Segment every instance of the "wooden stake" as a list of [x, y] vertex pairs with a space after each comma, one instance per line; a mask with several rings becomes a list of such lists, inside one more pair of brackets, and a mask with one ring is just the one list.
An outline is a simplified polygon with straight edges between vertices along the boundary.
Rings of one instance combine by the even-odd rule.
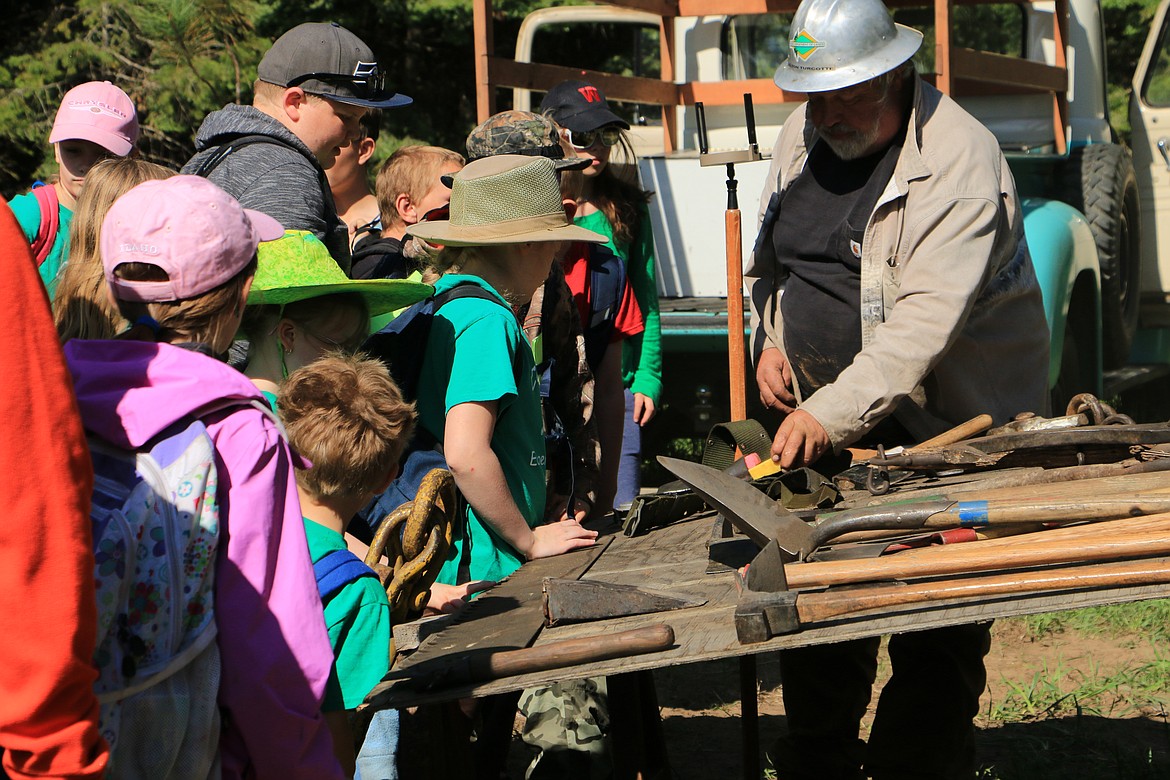
[[731, 421], [746, 420], [746, 388], [743, 294], [741, 214], [738, 209], [727, 209], [725, 220], [728, 286], [727, 291], [730, 400]]

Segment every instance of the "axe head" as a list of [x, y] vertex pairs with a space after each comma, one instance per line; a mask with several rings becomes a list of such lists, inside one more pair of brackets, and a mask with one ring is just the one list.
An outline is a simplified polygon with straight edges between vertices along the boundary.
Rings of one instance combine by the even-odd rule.
[[812, 527], [780, 504], [746, 482], [715, 469], [693, 462], [659, 456], [658, 461], [668, 470], [688, 485], [710, 506], [721, 513], [734, 527], [762, 548], [774, 539], [784, 560], [797, 560], [812, 552], [814, 544]]

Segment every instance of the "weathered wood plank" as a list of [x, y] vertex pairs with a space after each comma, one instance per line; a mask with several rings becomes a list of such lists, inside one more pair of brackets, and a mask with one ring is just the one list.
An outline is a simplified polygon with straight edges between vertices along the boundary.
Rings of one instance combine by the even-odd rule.
[[[378, 707], [401, 707], [468, 696], [482, 696], [512, 691], [560, 680], [625, 673], [851, 639], [975, 622], [994, 618], [1071, 609], [1170, 596], [1170, 585], [1157, 585], [940, 603], [855, 616], [830, 622], [760, 644], [741, 645], [736, 636], [733, 613], [739, 596], [730, 571], [705, 575], [713, 512], [633, 538], [615, 535], [606, 551], [585, 574], [583, 578], [670, 589], [708, 599], [704, 606], [664, 613], [626, 617], [544, 629], [534, 644], [538, 646], [552, 641], [603, 635], [665, 622], [673, 628], [677, 645], [663, 652], [512, 677], [485, 683], [425, 691], [387, 688], [383, 683]], [[485, 629], [509, 619], [504, 614], [482, 622]], [[486, 641], [476, 643], [479, 648], [492, 645]]]

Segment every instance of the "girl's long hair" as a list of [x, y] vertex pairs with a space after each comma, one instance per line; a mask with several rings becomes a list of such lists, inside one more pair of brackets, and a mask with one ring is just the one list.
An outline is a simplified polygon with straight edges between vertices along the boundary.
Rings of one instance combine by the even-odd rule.
[[[255, 253], [246, 266], [233, 278], [205, 293], [186, 300], [170, 302], [141, 302], [119, 301], [120, 314], [134, 325], [118, 338], [161, 342], [205, 344], [218, 352], [226, 351], [235, 335], [235, 328], [228, 330], [233, 310], [238, 311], [243, 305], [245, 283], [256, 273], [257, 259]], [[169, 277], [156, 265], [132, 262], [120, 265], [115, 271], [120, 278], [135, 281], [164, 281]]]
[[62, 343], [72, 338], [91, 339], [109, 339], [124, 328], [125, 321], [107, 293], [99, 250], [100, 232], [102, 221], [115, 200], [144, 181], [170, 178], [175, 172], [162, 166], [133, 158], [110, 158], [96, 163], [88, 173], [70, 225], [68, 261], [61, 273], [53, 300], [54, 321]]
[[637, 158], [628, 137], [627, 131], [622, 130], [619, 143], [614, 151], [620, 150], [620, 155], [612, 154], [609, 162], [594, 181], [589, 199], [605, 214], [613, 229], [615, 245], [629, 244], [634, 238], [642, 207], [649, 202], [654, 193], [641, 187], [637, 179]]

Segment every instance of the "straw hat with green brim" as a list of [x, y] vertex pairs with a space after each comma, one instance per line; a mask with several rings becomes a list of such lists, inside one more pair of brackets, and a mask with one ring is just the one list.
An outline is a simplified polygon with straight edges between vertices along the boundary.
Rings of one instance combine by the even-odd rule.
[[345, 293], [357, 293], [365, 299], [371, 317], [400, 309], [422, 300], [433, 294], [433, 287], [419, 282], [397, 279], [354, 280], [347, 277], [315, 234], [303, 231], [287, 231], [281, 239], [261, 243], [258, 248], [258, 266], [246, 303], [252, 305], [282, 305], [326, 295]]
[[516, 244], [530, 242], [579, 241], [604, 244], [607, 239], [602, 235], [571, 224], [565, 214], [559, 184], [552, 159], [517, 155], [498, 155], [471, 162], [453, 177], [449, 220], [418, 223], [407, 228], [408, 233], [431, 243], [446, 246], [472, 246]]

